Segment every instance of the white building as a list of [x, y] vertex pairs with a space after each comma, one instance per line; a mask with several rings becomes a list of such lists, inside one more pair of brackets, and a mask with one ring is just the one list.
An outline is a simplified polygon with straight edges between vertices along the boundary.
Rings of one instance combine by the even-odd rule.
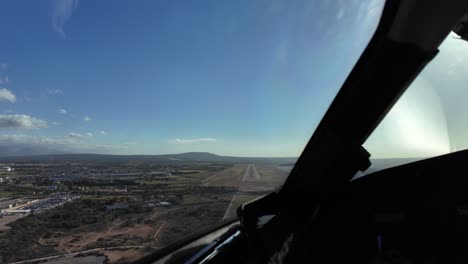
[[1, 167], [0, 170], [0, 172], [10, 172], [14, 171], [14, 169], [10, 167], [6, 166], [5, 167]]

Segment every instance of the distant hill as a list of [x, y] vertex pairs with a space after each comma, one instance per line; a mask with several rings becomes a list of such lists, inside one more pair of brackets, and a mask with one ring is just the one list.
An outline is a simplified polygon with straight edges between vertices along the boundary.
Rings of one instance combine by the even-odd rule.
[[223, 156], [222, 156], [207, 152], [189, 152], [185, 153], [176, 154], [162, 155], [158, 155], [158, 157], [166, 158], [170, 158], [183, 160], [187, 160], [208, 161], [217, 161], [222, 160], [229, 157]]
[[[44, 163], [60, 163], [64, 162], [87, 163], [150, 163], [163, 165], [189, 163], [209, 162], [210, 163], [264, 163], [282, 165], [294, 165], [297, 160], [297, 157], [242, 157], [224, 156], [206, 152], [186, 152], [188, 153], [156, 155], [121, 155], [99, 154], [59, 154], [0, 157], [0, 162], [21, 162]], [[371, 159], [372, 165], [364, 174], [368, 174], [379, 170], [413, 162], [424, 158], [400, 158], [396, 159]]]
[[240, 157], [222, 156], [207, 152], [188, 152], [187, 153], [160, 155], [120, 155], [98, 154], [65, 154], [43, 155], [20, 156], [6, 157], [0, 157], [0, 162], [66, 162], [89, 163], [146, 163], [169, 164], [202, 162], [235, 163], [272, 163], [276, 164], [283, 163], [294, 163], [298, 158], [266, 157]]
[[[84, 163], [149, 163], [161, 165], [180, 164], [205, 162], [210, 163], [260, 163], [282, 165], [294, 165], [298, 158], [294, 157], [244, 157], [224, 156], [206, 152], [186, 152], [188, 153], [156, 155], [121, 155], [99, 154], [62, 154], [40, 155], [0, 157], [0, 162], [21, 162], [44, 163], [61, 163], [65, 162]], [[395, 158], [393, 159], [371, 159], [372, 166], [362, 174], [367, 174], [384, 169], [413, 162], [425, 158]]]

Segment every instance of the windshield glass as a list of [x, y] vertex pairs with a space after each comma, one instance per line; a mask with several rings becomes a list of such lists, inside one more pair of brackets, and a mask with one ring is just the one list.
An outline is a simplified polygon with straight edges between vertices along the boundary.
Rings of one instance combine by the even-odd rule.
[[0, 263], [24, 260], [56, 261], [72, 258], [75, 263], [117, 263], [131, 262], [189, 235], [235, 216], [235, 210], [240, 204], [281, 186], [315, 128], [375, 31], [383, 8], [383, 0], [303, 1], [270, 0], [218, 1], [185, 1], [55, 0], [43, 1], [9, 0], [0, 3], [0, 148]]
[[451, 33], [440, 46], [439, 53], [413, 82], [369, 138], [364, 146], [371, 154], [372, 166], [364, 174], [390, 167], [430, 157], [465, 149], [468, 147], [468, 138], [466, 134], [468, 127], [466, 116], [468, 112], [468, 91], [465, 86], [468, 81], [468, 42], [459, 38], [455, 33]]

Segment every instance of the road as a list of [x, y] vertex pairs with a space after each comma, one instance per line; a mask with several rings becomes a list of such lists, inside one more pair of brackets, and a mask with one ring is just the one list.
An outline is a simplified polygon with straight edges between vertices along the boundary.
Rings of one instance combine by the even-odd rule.
[[226, 171], [228, 170], [224, 170], [220, 172], [201, 181], [202, 183], [207, 181], [215, 177], [221, 176], [225, 176], [226, 175]]
[[254, 164], [249, 164], [247, 167], [245, 172], [242, 178], [242, 181], [255, 181], [260, 180], [260, 176], [258, 173]]
[[235, 194], [232, 199], [222, 219], [222, 220], [229, 219], [235, 216], [236, 216], [236, 209], [238, 208], [233, 208], [233, 204], [235, 201], [235, 197], [236, 199], [237, 194]]
[[[258, 181], [260, 180], [260, 176], [258, 173], [254, 164], [249, 164], [246, 169], [241, 179], [241, 181], [245, 182], [248, 181]], [[235, 216], [237, 208], [242, 202], [237, 199], [235, 199], [239, 197], [239, 190], [233, 197], [227, 209], [223, 218], [224, 219], [222, 220], [231, 218]]]

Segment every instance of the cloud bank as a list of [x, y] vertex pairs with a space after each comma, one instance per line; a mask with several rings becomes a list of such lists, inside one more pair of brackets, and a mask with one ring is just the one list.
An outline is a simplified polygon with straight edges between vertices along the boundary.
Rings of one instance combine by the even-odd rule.
[[0, 136], [0, 156], [23, 156], [38, 155], [53, 154], [76, 153], [112, 153], [124, 149], [124, 146], [89, 144], [80, 139], [67, 137], [59, 137], [55, 138], [39, 136], [35, 136], [20, 134], [4, 134]]
[[15, 115], [0, 115], [0, 129], [34, 129], [47, 128], [47, 123], [46, 121], [25, 115], [13, 114]]
[[83, 135], [79, 133], [72, 132], [68, 134], [68, 137], [74, 139], [84, 138], [83, 137]]

